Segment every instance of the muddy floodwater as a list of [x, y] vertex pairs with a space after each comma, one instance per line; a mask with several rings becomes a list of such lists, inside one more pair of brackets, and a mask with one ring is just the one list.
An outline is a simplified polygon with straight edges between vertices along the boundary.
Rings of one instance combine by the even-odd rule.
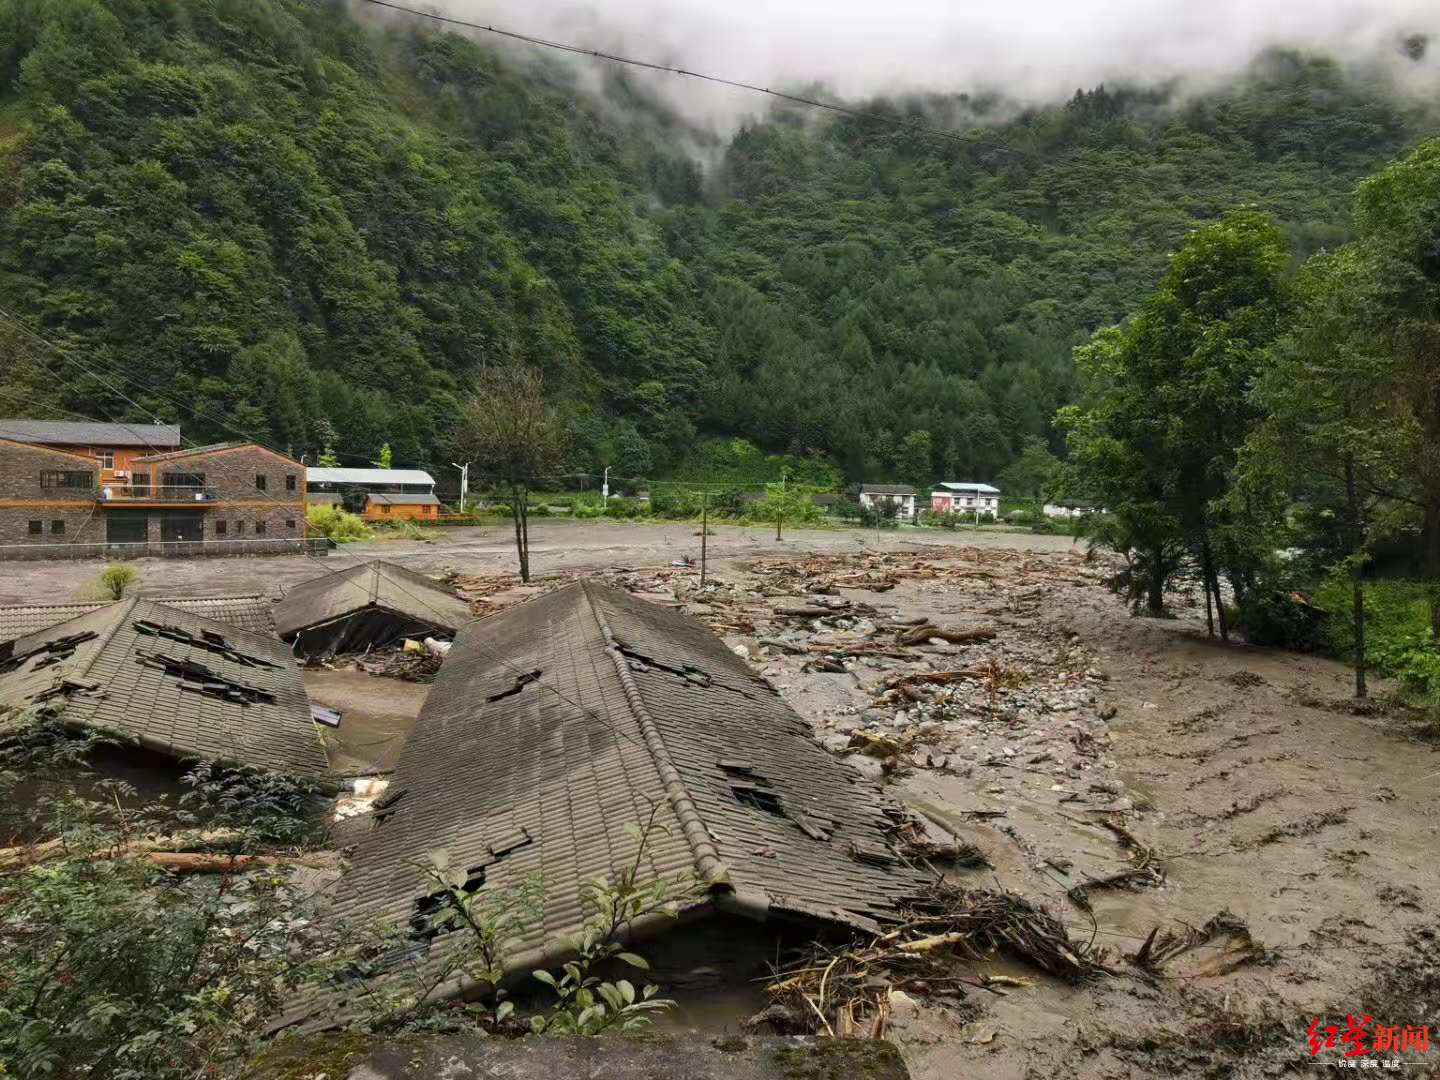
[[[771, 530], [720, 527], [711, 539], [708, 589], [682, 561], [700, 554], [693, 526], [537, 521], [532, 551], [540, 576], [597, 574], [648, 599], [680, 605], [707, 622], [813, 725], [816, 737], [941, 835], [980, 849], [985, 864], [942, 870], [952, 880], [1041, 903], [1104, 968], [1090, 981], [1070, 985], [1003, 954], [969, 967], [1011, 981], [943, 1002], [921, 992], [895, 999], [888, 1030], [917, 1080], [1313, 1076], [1339, 1052], [1311, 1056], [1306, 1027], [1368, 1016], [1374, 1027], [1429, 1027], [1436, 1047], [1407, 1054], [1402, 1075], [1426, 1075], [1440, 1060], [1440, 753], [1406, 717], [1352, 707], [1348, 669], [1330, 660], [1208, 640], [1194, 598], [1172, 596], [1176, 619], [1135, 618], [1102, 584], [1103, 571], [1066, 538], [1000, 533], [796, 531], [777, 544]], [[140, 564], [142, 594], [269, 591], [366, 558], [385, 557], [430, 574], [452, 571], [479, 613], [535, 594], [502, 581], [514, 566], [506, 535], [499, 528], [449, 532], [434, 543], [376, 541], [326, 560], [246, 559]], [[674, 935], [674, 951], [655, 951], [655, 979], [681, 1007], [664, 1021], [669, 1029], [729, 1033], [766, 1005], [761, 978], [785, 956], [771, 929], [717, 923], [722, 938]], [[312, 699], [343, 714], [327, 741], [336, 769], [358, 773], [390, 768], [429, 688], [346, 669], [310, 669], [304, 678]], [[85, 587], [99, 566], [22, 564], [0, 584], [4, 602], [43, 602]], [[1160, 964], [1139, 964], [1151, 938], [1204, 943]], [[819, 615], [782, 616], [778, 608], [834, 605]], [[922, 623], [942, 632], [905, 635]]]

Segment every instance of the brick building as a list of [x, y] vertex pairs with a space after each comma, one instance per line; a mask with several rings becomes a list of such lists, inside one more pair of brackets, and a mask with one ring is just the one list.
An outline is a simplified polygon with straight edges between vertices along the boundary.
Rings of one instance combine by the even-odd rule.
[[179, 426], [169, 425], [0, 419], [0, 439], [48, 447], [93, 459], [97, 466], [101, 483], [128, 482], [132, 474], [134, 459], [140, 456], [179, 449], [182, 444]]
[[36, 547], [83, 545], [86, 554], [199, 554], [220, 549], [198, 546], [222, 541], [226, 550], [260, 550], [293, 546], [305, 536], [305, 470], [301, 463], [253, 443], [230, 443], [128, 457], [126, 470], [109, 470], [109, 478], [93, 456], [0, 438], [0, 556], [21, 557], [47, 554]]

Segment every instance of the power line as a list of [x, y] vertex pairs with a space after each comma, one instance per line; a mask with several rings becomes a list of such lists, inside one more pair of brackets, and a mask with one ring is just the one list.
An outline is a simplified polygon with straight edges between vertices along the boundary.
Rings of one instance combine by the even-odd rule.
[[632, 67], [701, 80], [765, 95], [788, 102], [865, 120], [886, 124], [940, 137], [965, 146], [985, 146], [1008, 153], [1021, 153], [1013, 148], [988, 140], [972, 137], [960, 132], [815, 99], [733, 79], [592, 49], [417, 9], [384, 0], [363, 0], [371, 5], [442, 23], [480, 31], [537, 46]]

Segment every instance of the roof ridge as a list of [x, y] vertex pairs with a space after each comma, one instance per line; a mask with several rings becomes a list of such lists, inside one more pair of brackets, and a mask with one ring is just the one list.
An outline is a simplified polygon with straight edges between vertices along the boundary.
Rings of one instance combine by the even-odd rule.
[[640, 728], [645, 747], [651, 756], [691, 851], [701, 879], [709, 886], [728, 881], [728, 870], [712, 840], [689, 792], [665, 745], [657, 724], [647, 708], [624, 659], [610, 624], [601, 611], [591, 590], [591, 582], [580, 581], [581, 590], [604, 636], [605, 643], [628, 703]]
[[116, 613], [105, 631], [100, 635], [97, 645], [91, 652], [81, 668], [75, 674], [86, 677], [101, 655], [108, 647], [122, 625], [124, 625], [140, 601], [140, 597], [131, 597], [128, 601], [123, 599], [114, 602], [108, 607], [115, 609]]

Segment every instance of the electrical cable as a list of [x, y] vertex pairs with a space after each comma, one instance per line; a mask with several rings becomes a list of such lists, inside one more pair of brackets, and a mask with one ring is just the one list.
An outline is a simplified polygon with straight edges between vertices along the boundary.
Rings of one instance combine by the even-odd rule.
[[488, 33], [528, 44], [632, 67], [691, 78], [769, 96], [781, 100], [868, 121], [883, 123], [939, 137], [966, 146], [984, 146], [1012, 154], [1027, 153], [992, 141], [970, 136], [960, 132], [781, 91], [742, 81], [592, 49], [414, 8], [384, 0], [363, 0], [371, 5], [433, 21]]

